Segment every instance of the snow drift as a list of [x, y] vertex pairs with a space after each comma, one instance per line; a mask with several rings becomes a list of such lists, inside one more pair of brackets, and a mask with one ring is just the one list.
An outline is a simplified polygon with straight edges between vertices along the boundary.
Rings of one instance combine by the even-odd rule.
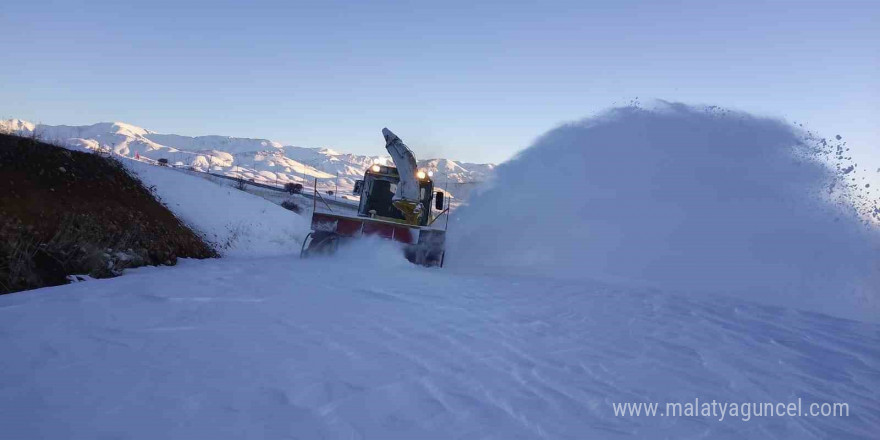
[[550, 130], [512, 160], [498, 167], [494, 185], [472, 199], [452, 224], [447, 262], [453, 267], [533, 272], [554, 277], [585, 277], [628, 282], [681, 291], [722, 293], [875, 321], [880, 313], [880, 263], [877, 227], [865, 225], [852, 208], [838, 203], [848, 190], [840, 174], [825, 159], [829, 144], [781, 121], [713, 108], [700, 108], [664, 102], [652, 110], [634, 107], [612, 109], [596, 117]]

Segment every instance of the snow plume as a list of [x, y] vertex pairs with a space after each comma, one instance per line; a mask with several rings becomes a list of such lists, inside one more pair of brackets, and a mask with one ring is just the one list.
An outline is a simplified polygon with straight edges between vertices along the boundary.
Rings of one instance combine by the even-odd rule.
[[403, 244], [375, 236], [366, 236], [361, 238], [344, 240], [338, 247], [337, 251], [331, 255], [322, 255], [318, 254], [310, 256], [309, 260], [324, 261], [331, 267], [337, 265], [344, 266], [356, 266], [369, 273], [387, 273], [393, 277], [395, 272], [413, 269], [413, 265], [405, 259]]
[[529, 272], [555, 277], [585, 277], [626, 282], [682, 292], [726, 294], [860, 319], [880, 320], [880, 238], [875, 224], [866, 224], [850, 204], [838, 203], [849, 196], [845, 179], [825, 155], [829, 149], [810, 135], [783, 122], [715, 108], [698, 108], [676, 103], [662, 103], [652, 109], [630, 107], [613, 109], [595, 117], [551, 130], [509, 162], [498, 167], [494, 186], [472, 198], [451, 226], [447, 265], [463, 269]]

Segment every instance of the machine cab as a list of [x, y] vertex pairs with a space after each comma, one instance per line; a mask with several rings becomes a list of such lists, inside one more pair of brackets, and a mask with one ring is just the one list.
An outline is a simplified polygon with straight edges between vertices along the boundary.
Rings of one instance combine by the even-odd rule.
[[[373, 165], [365, 171], [364, 179], [355, 182], [354, 193], [360, 195], [360, 201], [358, 215], [364, 217], [372, 217], [396, 221], [405, 219], [404, 214], [392, 204], [392, 199], [396, 191], [400, 179], [397, 168], [379, 165]], [[418, 226], [427, 226], [431, 215], [431, 202], [434, 196], [433, 191], [433, 182], [427, 174], [420, 172], [417, 177], [420, 190], [419, 196], [422, 212], [418, 222]], [[442, 209], [443, 193], [438, 193], [436, 203], [440, 207], [436, 209]]]

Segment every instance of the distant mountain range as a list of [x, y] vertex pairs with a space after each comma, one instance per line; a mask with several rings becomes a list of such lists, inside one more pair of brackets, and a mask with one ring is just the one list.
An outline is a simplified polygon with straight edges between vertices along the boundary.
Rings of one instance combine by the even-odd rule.
[[[0, 131], [31, 136], [72, 149], [101, 151], [153, 163], [166, 158], [170, 165], [248, 179], [256, 182], [281, 185], [290, 182], [311, 186], [317, 177], [320, 190], [329, 190], [338, 187], [340, 194], [350, 194], [355, 180], [362, 177], [365, 169], [375, 163], [391, 163], [390, 157], [385, 155], [368, 156], [337, 152], [331, 149], [291, 146], [264, 139], [239, 138], [215, 135], [191, 137], [173, 134], [159, 134], [144, 128], [121, 122], [107, 122], [84, 126], [44, 125], [18, 119], [0, 120]], [[448, 183], [450, 196], [462, 200], [478, 184], [488, 180], [496, 165], [459, 162], [447, 159], [419, 159], [419, 167], [433, 173], [436, 186], [443, 187]]]

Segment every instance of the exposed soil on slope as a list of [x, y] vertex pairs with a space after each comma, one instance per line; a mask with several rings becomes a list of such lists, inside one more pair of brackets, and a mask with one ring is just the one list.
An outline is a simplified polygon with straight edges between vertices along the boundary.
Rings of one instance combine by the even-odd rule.
[[178, 258], [204, 258], [217, 256], [216, 252], [179, 220], [115, 160], [90, 153], [72, 151], [31, 139], [0, 134], [0, 294], [66, 283], [70, 274], [87, 275], [98, 278], [118, 275], [123, 269], [145, 265], [175, 264]]

